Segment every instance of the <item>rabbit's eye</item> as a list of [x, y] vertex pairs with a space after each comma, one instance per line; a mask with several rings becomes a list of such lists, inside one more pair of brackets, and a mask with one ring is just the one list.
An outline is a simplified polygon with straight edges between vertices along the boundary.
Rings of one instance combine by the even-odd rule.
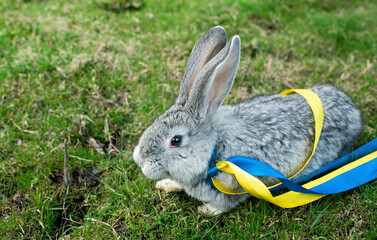
[[175, 147], [179, 147], [181, 145], [182, 141], [182, 136], [178, 135], [174, 136], [171, 140], [171, 146]]

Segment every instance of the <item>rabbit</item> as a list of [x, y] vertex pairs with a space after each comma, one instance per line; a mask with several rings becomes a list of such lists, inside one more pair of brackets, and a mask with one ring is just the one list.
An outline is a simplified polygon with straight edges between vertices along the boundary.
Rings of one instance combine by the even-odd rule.
[[[311, 153], [314, 139], [314, 119], [311, 109], [305, 99], [297, 94], [264, 96], [258, 96], [234, 105], [222, 106], [223, 102], [232, 87], [240, 60], [240, 36], [233, 36], [228, 43], [225, 30], [220, 25], [210, 29], [195, 45], [188, 60], [179, 91], [178, 97], [174, 105], [145, 130], [133, 152], [134, 161], [140, 166], [144, 176], [157, 181], [156, 188], [168, 192], [184, 190], [188, 195], [203, 202], [198, 211], [204, 214], [216, 215], [228, 211], [249, 198], [250, 194], [232, 195], [224, 194], [216, 189], [206, 180], [209, 163], [214, 150], [214, 163], [235, 156], [248, 156], [266, 163], [286, 176], [291, 176], [299, 170]], [[316, 170], [325, 164], [334, 160], [348, 152], [361, 132], [363, 125], [360, 112], [348, 96], [336, 87], [329, 85], [318, 85], [311, 88], [321, 99], [324, 110], [324, 122], [321, 136], [314, 154], [310, 162], [295, 178], [299, 178]], [[242, 189], [233, 175], [220, 171], [214, 177], [228, 187], [237, 191]], [[261, 181], [269, 186], [278, 182], [276, 178], [260, 177]]]

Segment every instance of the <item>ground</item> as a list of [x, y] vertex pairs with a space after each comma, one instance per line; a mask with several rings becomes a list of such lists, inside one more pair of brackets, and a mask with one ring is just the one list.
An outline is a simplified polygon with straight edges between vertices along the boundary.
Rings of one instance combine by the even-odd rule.
[[[230, 36], [238, 34], [242, 41], [240, 66], [231, 92], [225, 103], [232, 104], [257, 95], [278, 93], [287, 88], [307, 88], [321, 83], [333, 84], [347, 93], [362, 111], [365, 127], [355, 148], [377, 137], [377, 40], [377, 2], [370, 0], [279, 1], [269, 0], [214, 1], [100, 0], [76, 1], [50, 0], [2, 0], [0, 4], [0, 233], [1, 239], [24, 238], [102, 239], [113, 238], [178, 238], [255, 239], [260, 238], [305, 239], [309, 238], [344, 239], [369, 239], [377, 237], [377, 182], [375, 181], [351, 191], [327, 197], [307, 205], [292, 209], [282, 209], [258, 199], [252, 199], [227, 213], [214, 217], [205, 216], [195, 211], [202, 204], [181, 193], [165, 193], [154, 189], [155, 182], [146, 179], [132, 159], [132, 152], [141, 134], [154, 120], [174, 103], [187, 59], [195, 42], [211, 27], [221, 24]], [[64, 184], [64, 140], [67, 140], [67, 168], [69, 187]]]

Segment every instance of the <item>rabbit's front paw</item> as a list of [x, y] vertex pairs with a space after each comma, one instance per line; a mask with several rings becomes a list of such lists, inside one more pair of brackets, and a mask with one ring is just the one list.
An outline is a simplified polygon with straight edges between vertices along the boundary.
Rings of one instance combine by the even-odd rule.
[[180, 184], [170, 179], [165, 179], [158, 181], [156, 184], [156, 189], [161, 190], [167, 192], [179, 192], [183, 190], [183, 189], [180, 185]]

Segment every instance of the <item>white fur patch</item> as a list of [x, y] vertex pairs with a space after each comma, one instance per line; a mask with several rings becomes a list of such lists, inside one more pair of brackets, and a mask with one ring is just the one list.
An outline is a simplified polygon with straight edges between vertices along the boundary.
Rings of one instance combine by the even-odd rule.
[[156, 184], [156, 189], [161, 190], [167, 192], [179, 192], [183, 190], [183, 188], [176, 182], [170, 179], [165, 179], [158, 181]]

